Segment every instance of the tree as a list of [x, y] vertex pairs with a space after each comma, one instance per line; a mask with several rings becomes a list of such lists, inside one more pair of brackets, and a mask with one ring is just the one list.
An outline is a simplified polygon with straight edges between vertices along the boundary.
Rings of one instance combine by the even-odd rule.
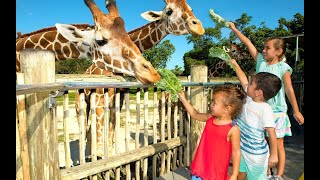
[[164, 40], [155, 46], [143, 52], [143, 56], [149, 61], [150, 61], [152, 65], [156, 68], [165, 68], [168, 60], [170, 59], [171, 55], [175, 52], [175, 48], [173, 44], [169, 41], [171, 40]]
[[91, 60], [85, 59], [67, 59], [69, 60], [57, 61], [55, 63], [56, 73], [59, 74], [83, 74], [86, 70], [92, 63]]
[[175, 74], [177, 76], [181, 76], [183, 73], [182, 67], [181, 67], [177, 65], [175, 65], [174, 69], [171, 70], [171, 72]]
[[[255, 72], [255, 63], [245, 47], [231, 31], [229, 37], [221, 38], [221, 27], [217, 23], [214, 28], [205, 28], [205, 34], [200, 37], [196, 37], [188, 35], [187, 38], [188, 43], [193, 43], [194, 48], [184, 54], [184, 75], [189, 75], [191, 65], [198, 64], [205, 64], [209, 68], [215, 65], [220, 60], [218, 59], [208, 57], [209, 49], [214, 46], [221, 47], [230, 45], [231, 42], [239, 45], [243, 52], [244, 60], [238, 61], [239, 64], [243, 69], [246, 74], [250, 75]], [[245, 13], [243, 13], [240, 18], [235, 20], [234, 22], [238, 29], [246, 36], [247, 36], [256, 47], [259, 52], [262, 52], [265, 40], [270, 37], [286, 37], [297, 34], [304, 34], [304, 17], [299, 13], [295, 14], [293, 20], [287, 20], [281, 17], [278, 21], [278, 27], [271, 29], [265, 25], [265, 22], [261, 22], [259, 27], [251, 24], [252, 17]], [[287, 42], [287, 50], [286, 52], [287, 62], [291, 67], [295, 67], [295, 55], [296, 40], [293, 38], [289, 38]], [[303, 72], [304, 62], [304, 43], [302, 37], [299, 41], [299, 54], [300, 60], [297, 65], [298, 73]], [[235, 72], [227, 66], [227, 68], [220, 73], [220, 76], [226, 77], [235, 76]]]

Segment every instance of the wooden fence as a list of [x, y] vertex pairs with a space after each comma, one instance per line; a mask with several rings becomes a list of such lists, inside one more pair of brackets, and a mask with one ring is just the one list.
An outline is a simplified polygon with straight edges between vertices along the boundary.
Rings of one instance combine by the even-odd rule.
[[[170, 95], [152, 85], [147, 85], [136, 82], [129, 82], [133, 79], [126, 79], [122, 77], [109, 78], [89, 80], [86, 75], [54, 75], [54, 58], [50, 52], [44, 51], [26, 51], [21, 53], [21, 65], [22, 73], [17, 73], [17, 86], [16, 90], [17, 100], [16, 133], [16, 179], [118, 179], [155, 179], [160, 176], [179, 167], [188, 167], [192, 159], [201, 136], [204, 123], [190, 120], [190, 116], [185, 112], [183, 107], [178, 103], [171, 102]], [[91, 110], [89, 116], [89, 121], [91, 128], [91, 143], [89, 144], [86, 138], [86, 130], [84, 126], [85, 119], [84, 115], [85, 109], [84, 93], [80, 90], [80, 102], [79, 115], [74, 118], [75, 109], [70, 107], [70, 101], [74, 101], [69, 97], [75, 90], [84, 89], [94, 89], [96, 88], [115, 88], [115, 137], [114, 141], [108, 141], [108, 126], [110, 118], [109, 99], [108, 92], [105, 92], [104, 112], [106, 113], [103, 129], [105, 156], [101, 157], [96, 156], [96, 138], [95, 95], [91, 96]], [[236, 78], [228, 79], [206, 79], [206, 66], [193, 66], [190, 78], [182, 77], [181, 81], [190, 102], [199, 112], [208, 112], [208, 105], [211, 99], [210, 92], [215, 86], [227, 83], [239, 84]], [[120, 108], [120, 88], [124, 90], [124, 106]], [[64, 105], [58, 105], [57, 100], [60, 96]], [[78, 130], [75, 132], [69, 131], [76, 126]], [[92, 151], [88, 152], [89, 146]]]
[[[131, 179], [154, 179], [181, 166], [185, 167], [189, 166], [193, 152], [199, 139], [201, 132], [190, 132], [191, 126], [200, 126], [200, 130], [204, 125], [201, 121], [200, 124], [190, 123], [190, 118], [178, 103], [171, 102], [170, 96], [153, 85], [147, 85], [136, 82], [129, 82], [123, 83], [121, 78], [116, 79], [112, 82], [90, 82], [77, 82], [67, 80], [63, 81], [55, 79], [54, 68], [54, 58], [50, 52], [29, 50], [22, 52], [20, 56], [22, 73], [17, 75], [17, 108], [16, 127], [17, 138], [16, 175], [17, 179], [118, 179], [122, 178]], [[77, 137], [75, 141], [70, 139], [69, 124], [71, 119], [69, 105], [69, 91], [81, 89], [93, 89], [96, 88], [115, 88], [115, 120], [115, 141], [108, 142], [108, 123], [110, 114], [108, 95], [105, 91], [105, 113], [107, 113], [104, 124], [105, 150], [105, 156], [98, 158], [95, 153], [96, 126], [95, 109], [95, 95], [91, 96], [91, 111], [90, 115], [91, 137], [91, 145], [86, 142], [86, 131], [84, 127], [84, 116], [85, 108], [83, 91], [80, 91], [80, 105]], [[208, 87], [225, 83], [223, 82], [207, 82], [206, 74], [195, 75], [199, 72], [203, 73], [204, 65], [193, 68], [194, 75], [189, 79], [198, 83], [185, 82], [184, 87], [189, 99], [200, 112], [206, 112], [209, 108], [202, 103], [207, 104]], [[63, 119], [62, 123], [63, 133], [64, 155], [59, 151], [58, 112], [56, 97], [63, 95]], [[119, 88], [125, 89], [124, 108], [120, 108], [120, 93]], [[74, 160], [71, 154], [77, 150], [78, 161]], [[191, 133], [198, 133], [197, 137], [190, 141]], [[64, 165], [61, 164], [61, 156], [65, 156]], [[130, 149], [130, 139], [133, 139], [133, 148]], [[92, 153], [86, 153], [89, 145]], [[134, 112], [130, 111], [130, 105], [133, 105]], [[136, 100], [129, 100], [133, 95]], [[132, 132], [130, 126], [135, 126]], [[76, 146], [71, 145], [76, 141]], [[143, 95], [143, 101], [139, 100]]]

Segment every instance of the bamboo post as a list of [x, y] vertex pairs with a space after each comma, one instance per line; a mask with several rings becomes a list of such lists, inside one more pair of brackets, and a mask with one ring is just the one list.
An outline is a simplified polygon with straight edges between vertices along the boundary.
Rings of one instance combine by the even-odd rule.
[[[190, 139], [191, 161], [193, 160], [196, 150], [200, 140], [203, 129], [205, 125], [205, 122], [201, 122], [194, 119], [191, 119], [190, 134]], [[190, 98], [190, 102], [193, 106], [197, 110], [202, 113], [206, 113], [207, 111], [207, 96], [204, 96], [204, 88], [202, 87], [192, 87], [191, 90]], [[208, 74], [208, 70], [207, 66], [201, 65], [196, 65], [191, 67], [191, 82], [207, 82]]]
[[[26, 94], [26, 116], [28, 129], [27, 130], [27, 134], [29, 147], [30, 173], [31, 179], [41, 179], [45, 180], [60, 179], [59, 158], [57, 135], [57, 123], [54, 118], [55, 112], [53, 108], [49, 108], [49, 92], [43, 92], [39, 93]], [[55, 82], [55, 58], [54, 53], [46, 50], [25, 49], [20, 52], [21, 70], [25, 76], [25, 84], [50, 83]]]

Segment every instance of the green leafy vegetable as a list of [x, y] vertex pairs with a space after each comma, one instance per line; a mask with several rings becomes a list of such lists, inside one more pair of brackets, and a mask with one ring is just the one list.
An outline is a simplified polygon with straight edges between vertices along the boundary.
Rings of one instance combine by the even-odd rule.
[[214, 12], [211, 8], [209, 11], [209, 14], [211, 18], [214, 22], [223, 26], [224, 27], [230, 28], [229, 27], [229, 25], [227, 21], [219, 15], [215, 13]]
[[222, 49], [218, 47], [211, 47], [209, 50], [209, 57], [216, 57], [221, 59], [227, 62], [227, 63], [234, 71], [234, 66], [229, 63], [228, 60], [232, 59], [231, 58], [229, 54], [227, 53]]
[[180, 81], [179, 80], [170, 70], [166, 69], [159, 68], [158, 70], [157, 68], [158, 73], [162, 76], [161, 77], [160, 81], [156, 82], [155, 85], [159, 88], [169, 93], [171, 93], [171, 98], [172, 102], [177, 102], [178, 100], [178, 95], [177, 93], [181, 92], [183, 89]]

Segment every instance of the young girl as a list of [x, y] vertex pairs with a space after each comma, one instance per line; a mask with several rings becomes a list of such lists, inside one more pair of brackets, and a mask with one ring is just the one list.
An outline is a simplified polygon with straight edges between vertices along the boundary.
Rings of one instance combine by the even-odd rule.
[[[283, 39], [277, 38], [271, 38], [266, 40], [264, 44], [264, 48], [262, 52], [263, 53], [259, 53], [256, 48], [247, 37], [245, 37], [235, 26], [233, 22], [229, 22], [230, 27], [240, 40], [241, 42], [245, 44], [249, 52], [255, 61], [257, 62], [256, 67], [256, 72], [269, 72], [274, 74], [278, 76], [283, 82], [283, 86], [275, 97], [268, 100], [268, 101], [273, 111], [276, 128], [278, 155], [277, 175], [275, 178], [281, 180], [284, 173], [285, 163], [286, 156], [285, 158], [284, 140], [284, 136], [292, 136], [290, 127], [291, 127], [290, 121], [287, 112], [287, 106], [285, 96], [286, 95], [291, 104], [293, 111], [293, 115], [297, 122], [301, 125], [304, 123], [304, 118], [299, 110], [297, 102], [292, 85], [291, 78], [292, 68], [284, 61], [285, 57], [286, 44]], [[270, 175], [272, 171], [268, 171], [269, 178], [273, 178]]]
[[[192, 118], [196, 120], [206, 122], [194, 159], [190, 167], [193, 180], [197, 179], [202, 180], [229, 180], [236, 180], [239, 172], [240, 158], [240, 131], [238, 126], [234, 125], [233, 120], [237, 114], [237, 113], [241, 111], [246, 96], [247, 95], [234, 85], [229, 85], [227, 86], [222, 86], [216, 87], [213, 96], [212, 102], [210, 106], [211, 114], [203, 113], [199, 113], [187, 100], [183, 92], [178, 94], [181, 101]], [[230, 178], [228, 174], [228, 168], [231, 156], [232, 158], [232, 173]]]

